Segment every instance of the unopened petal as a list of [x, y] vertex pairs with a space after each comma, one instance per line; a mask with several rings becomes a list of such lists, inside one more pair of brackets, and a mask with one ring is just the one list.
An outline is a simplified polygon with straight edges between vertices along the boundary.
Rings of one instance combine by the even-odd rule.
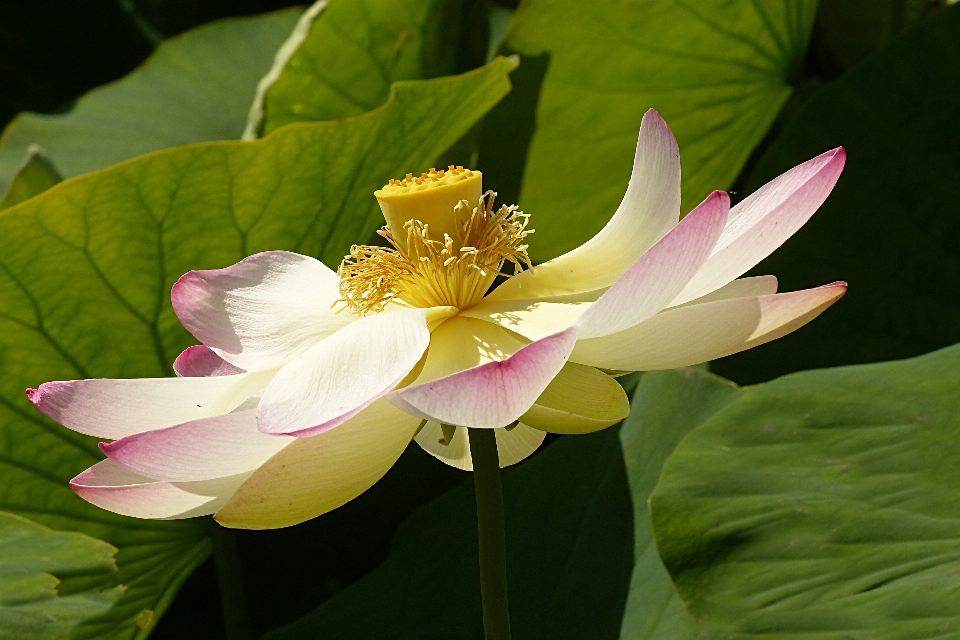
[[[416, 437], [417, 443], [429, 454], [449, 465], [465, 471], [473, 471], [467, 427], [455, 427], [450, 443], [446, 441], [446, 436], [440, 424], [435, 422], [428, 422]], [[510, 429], [500, 428], [494, 430], [497, 444], [500, 467], [503, 468], [517, 463], [528, 457], [540, 447], [546, 435], [544, 431], [531, 428], [521, 423]]]
[[641, 125], [633, 171], [626, 193], [619, 207], [605, 227], [584, 245], [508, 280], [490, 295], [493, 300], [525, 298], [532, 299], [594, 290], [609, 286], [649, 248], [678, 222], [680, 207], [680, 167], [678, 146], [672, 132], [657, 112], [651, 109], [644, 116]]
[[215, 516], [222, 525], [235, 528], [264, 529], [291, 526], [318, 516], [342, 505], [364, 492], [381, 478], [396, 461], [412, 438], [421, 421], [381, 400], [336, 428], [308, 438], [298, 438], [256, 470]]
[[117, 439], [133, 434], [162, 428], [230, 412], [256, 393], [265, 388], [275, 372], [267, 371], [210, 377], [121, 379], [96, 379], [49, 382], [43, 384], [37, 389], [28, 389], [27, 394], [32, 403], [50, 418], [71, 429], [85, 434], [108, 439]]
[[214, 270], [192, 271], [181, 277], [172, 289], [172, 303], [179, 319], [194, 336], [229, 362], [245, 370], [262, 370], [278, 367], [358, 318], [346, 309], [338, 311], [332, 308], [339, 297], [339, 276], [314, 258], [284, 251], [271, 251], [253, 255], [230, 267]]
[[730, 299], [683, 306], [665, 310], [642, 323], [619, 333], [578, 342], [571, 356], [572, 361], [602, 368], [627, 371], [670, 369], [712, 360], [757, 346], [783, 336], [801, 327], [824, 311], [844, 294], [847, 287], [845, 283], [835, 283], [812, 289], [780, 294]]
[[577, 328], [573, 327], [567, 330], [531, 343], [503, 360], [490, 362], [435, 380], [402, 388], [389, 394], [387, 398], [401, 409], [419, 417], [444, 424], [484, 428], [494, 428], [511, 424], [529, 409], [566, 362], [576, 340]]
[[266, 435], [257, 430], [256, 410], [246, 410], [191, 422], [163, 429], [128, 436], [112, 443], [102, 444], [101, 448], [108, 457], [127, 469], [144, 477], [172, 482], [190, 482], [235, 475], [254, 470], [292, 442], [294, 437]]
[[588, 308], [577, 322], [580, 328], [579, 339], [594, 338], [624, 330], [645, 320], [666, 307], [686, 285], [702, 266], [714, 248], [727, 220], [729, 209], [729, 197], [725, 192], [715, 191], [640, 257], [615, 283]]
[[333, 428], [354, 416], [395, 387], [418, 363], [430, 341], [428, 323], [434, 316], [455, 313], [455, 309], [443, 307], [432, 309], [409, 309], [387, 312], [365, 317], [319, 343], [282, 368], [263, 394], [257, 416], [260, 430], [265, 433], [309, 436]]
[[568, 362], [537, 399], [535, 403], [520, 419], [522, 423], [543, 431], [565, 434], [578, 434], [594, 432], [622, 421], [630, 412], [629, 399], [620, 384], [612, 377], [594, 368], [579, 364]]
[[137, 475], [125, 469], [108, 458], [84, 471], [71, 481], [70, 486], [83, 499], [103, 509], [128, 516], [147, 519], [179, 519], [212, 514], [224, 504], [250, 474], [246, 474], [197, 482], [175, 483], [157, 481]]
[[748, 271], [780, 246], [808, 221], [829, 195], [840, 176], [846, 158], [844, 148], [837, 148], [814, 158], [790, 170], [762, 187], [731, 210], [728, 222], [711, 256], [670, 306], [683, 304], [712, 292]]

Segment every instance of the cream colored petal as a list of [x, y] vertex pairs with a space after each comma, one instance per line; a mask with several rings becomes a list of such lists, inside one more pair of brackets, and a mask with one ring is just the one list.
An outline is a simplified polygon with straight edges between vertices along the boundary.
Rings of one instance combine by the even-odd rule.
[[[538, 340], [571, 327], [590, 305], [593, 301], [552, 302], [526, 299], [517, 300], [492, 301], [462, 312], [460, 316], [484, 320], [519, 334], [531, 340]], [[601, 292], [596, 292], [598, 298]]]
[[742, 351], [786, 335], [815, 318], [845, 293], [847, 285], [841, 282], [802, 291], [722, 300], [668, 309], [629, 329], [607, 336], [580, 341], [575, 345], [570, 361], [601, 368], [628, 371], [670, 369], [707, 361]]
[[771, 275], [764, 275], [734, 280], [711, 293], [686, 303], [668, 308], [674, 308], [730, 299], [776, 294], [778, 286], [778, 281], [776, 277]]
[[618, 423], [626, 417], [630, 410], [629, 399], [620, 384], [610, 376], [592, 367], [568, 362], [538, 398], [535, 404], [521, 418], [522, 423], [543, 431], [566, 434], [590, 433]]
[[[456, 428], [450, 443], [445, 444], [445, 435], [439, 423], [429, 421], [416, 437], [417, 443], [429, 454], [449, 465], [465, 471], [472, 471], [472, 466], [467, 429], [462, 427]], [[494, 429], [497, 443], [499, 459], [501, 468], [516, 464], [529, 456], [543, 443], [546, 433], [521, 423], [508, 431], [502, 428]]]
[[216, 519], [224, 526], [249, 529], [267, 529], [291, 526], [318, 516], [345, 504], [371, 487], [392, 467], [414, 435], [421, 421], [397, 409], [381, 399], [338, 427], [311, 437], [298, 438], [256, 470], [216, 514]]
[[677, 143], [669, 128], [660, 116], [652, 108], [644, 116], [641, 125], [632, 176], [620, 206], [605, 227], [588, 242], [574, 250], [508, 280], [490, 295], [493, 300], [518, 299], [532, 299], [593, 290], [609, 286], [649, 248], [678, 222], [680, 206], [680, 164]]

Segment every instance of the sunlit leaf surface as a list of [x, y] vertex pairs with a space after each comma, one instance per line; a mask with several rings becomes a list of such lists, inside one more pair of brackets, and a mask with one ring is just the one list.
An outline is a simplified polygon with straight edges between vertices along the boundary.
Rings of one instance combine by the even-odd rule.
[[54, 531], [13, 515], [0, 512], [0, 637], [22, 640], [50, 640], [70, 637], [69, 632], [84, 620], [105, 612], [122, 592], [122, 588], [110, 587], [109, 581], [116, 569], [113, 556], [117, 550], [110, 545], [82, 534]]
[[660, 553], [690, 611], [721, 637], [747, 638], [898, 639], [951, 638], [960, 622], [957, 600], [960, 589], [960, 399], [957, 393], [960, 345], [910, 360], [799, 373], [747, 389], [688, 436], [668, 460], [650, 503]]

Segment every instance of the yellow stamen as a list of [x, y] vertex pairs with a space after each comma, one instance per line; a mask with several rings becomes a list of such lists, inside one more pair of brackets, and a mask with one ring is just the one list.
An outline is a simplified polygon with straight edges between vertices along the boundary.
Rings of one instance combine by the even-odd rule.
[[[450, 227], [449, 231], [437, 232], [432, 224], [415, 217], [403, 224], [405, 242], [400, 241], [389, 223], [378, 232], [392, 247], [354, 245], [339, 267], [341, 300], [351, 309], [361, 314], [380, 311], [391, 301], [398, 300], [415, 307], [450, 306], [465, 309], [475, 305], [482, 299], [498, 275], [514, 275], [530, 264], [524, 240], [534, 230], [526, 228], [529, 216], [517, 210], [517, 206], [502, 206], [494, 211], [495, 192], [489, 191], [476, 199], [477, 206], [472, 208], [466, 199], [459, 200], [447, 215], [449, 220], [432, 217]], [[501, 269], [506, 262], [514, 263], [514, 274], [501, 274]], [[408, 194], [405, 206], [415, 206], [417, 198]], [[431, 213], [436, 200], [427, 198]], [[420, 196], [431, 192], [421, 189]]]

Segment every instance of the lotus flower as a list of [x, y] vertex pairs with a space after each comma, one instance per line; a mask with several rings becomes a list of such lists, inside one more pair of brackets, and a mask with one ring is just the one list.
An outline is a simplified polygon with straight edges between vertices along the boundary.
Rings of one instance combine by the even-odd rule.
[[728, 194], [717, 190], [680, 221], [680, 170], [677, 143], [660, 115], [650, 110], [642, 121], [632, 177], [621, 204], [606, 226], [583, 246], [532, 269], [527, 258], [528, 216], [513, 207], [494, 208], [492, 192], [482, 193], [481, 173], [456, 167], [395, 180], [376, 193], [387, 223], [381, 232], [390, 247], [354, 246], [337, 273], [313, 258], [279, 250], [257, 254], [225, 269], [187, 272], [172, 288], [172, 304], [183, 325], [203, 344], [185, 350], [173, 364], [179, 378], [49, 382], [27, 393], [39, 410], [70, 429], [112, 441], [101, 445], [108, 458], [77, 476], [70, 485], [82, 498], [111, 511], [143, 518], [180, 518], [208, 514], [230, 527], [271, 528], [295, 524], [336, 508], [369, 488], [391, 467], [412, 439], [437, 458], [462, 469], [472, 468], [466, 428], [495, 429], [501, 467], [530, 456], [547, 433], [588, 433], [619, 422], [629, 410], [627, 398], [613, 376], [621, 372], [675, 368], [721, 357], [776, 339], [806, 324], [845, 293], [844, 282], [778, 295], [774, 276], [740, 278], [800, 228], [828, 196], [844, 166], [844, 149], [831, 150], [785, 173], [730, 210]]

